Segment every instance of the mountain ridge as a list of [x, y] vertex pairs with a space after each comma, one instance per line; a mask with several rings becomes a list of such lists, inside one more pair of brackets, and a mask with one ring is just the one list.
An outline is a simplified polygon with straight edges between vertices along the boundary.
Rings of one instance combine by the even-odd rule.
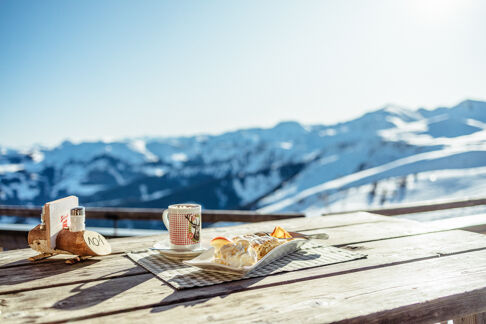
[[[337, 192], [365, 186], [369, 192], [373, 192], [374, 183], [397, 177], [403, 182], [403, 177], [424, 172], [446, 170], [447, 164], [439, 156], [465, 170], [486, 166], [486, 156], [481, 155], [486, 149], [486, 101], [466, 100], [451, 108], [440, 107], [434, 110], [419, 109], [413, 110], [396, 105], [387, 105], [352, 120], [331, 125], [304, 125], [294, 121], [283, 121], [271, 128], [248, 128], [216, 135], [201, 135], [163, 138], [157, 137], [134, 138], [111, 142], [101, 141], [74, 143], [66, 141], [53, 148], [34, 147], [30, 150], [17, 150], [0, 147], [0, 204], [39, 204], [69, 194], [77, 194], [86, 206], [164, 207], [173, 202], [194, 201], [202, 203], [205, 208], [238, 209], [259, 209], [265, 211], [294, 210], [309, 210], [320, 204], [302, 203], [302, 199], [311, 199], [312, 195], [304, 197], [301, 193], [316, 187], [316, 194], [340, 201], [336, 196]], [[330, 190], [325, 184], [337, 180], [401, 160], [428, 156], [429, 158], [405, 165], [401, 173], [384, 171], [350, 187], [342, 186]], [[385, 197], [381, 205], [397, 201]], [[406, 191], [400, 201], [408, 201]], [[334, 201], [325, 206], [337, 206]], [[362, 203], [370, 205], [365, 198]]]

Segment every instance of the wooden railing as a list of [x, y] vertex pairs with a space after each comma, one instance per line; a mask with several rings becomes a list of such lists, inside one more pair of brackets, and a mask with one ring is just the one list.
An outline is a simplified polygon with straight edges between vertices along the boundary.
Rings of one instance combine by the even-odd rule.
[[[203, 222], [212, 223], [221, 221], [232, 222], [259, 222], [273, 220], [277, 220], [300, 217], [305, 217], [304, 213], [280, 213], [264, 214], [253, 211], [231, 210], [202, 210], [202, 216]], [[115, 221], [128, 219], [131, 220], [161, 220], [163, 209], [155, 208], [110, 208], [86, 207], [86, 218], [91, 219], [106, 219]], [[40, 218], [41, 211], [41, 207], [16, 206], [0, 205], [0, 215], [16, 216], [21, 217]]]
[[[486, 198], [474, 198], [470, 199], [442, 201], [424, 201], [415, 203], [395, 205], [386, 208], [350, 210], [345, 211], [324, 213], [322, 216], [343, 214], [362, 211], [374, 213], [387, 216], [393, 216], [405, 214], [426, 212], [483, 205], [486, 205]], [[258, 222], [300, 217], [305, 217], [305, 214], [301, 213], [287, 212], [266, 214], [255, 211], [233, 210], [202, 210], [203, 222], [212, 223], [221, 221], [234, 222]], [[162, 208], [112, 208], [86, 207], [86, 217], [90, 219], [105, 219], [117, 221], [126, 219], [133, 220], [161, 220]], [[0, 205], [0, 215], [5, 215], [23, 217], [40, 218], [41, 211], [41, 207], [37, 206], [26, 206]]]
[[482, 205], [486, 205], [486, 198], [475, 198], [469, 199], [470, 198], [462, 200], [434, 201], [422, 201], [417, 203], [399, 204], [385, 208], [352, 210], [345, 211], [324, 213], [323, 216], [343, 214], [362, 211], [388, 216], [393, 216], [406, 214], [427, 212], [434, 211], [458, 208], [464, 208]]

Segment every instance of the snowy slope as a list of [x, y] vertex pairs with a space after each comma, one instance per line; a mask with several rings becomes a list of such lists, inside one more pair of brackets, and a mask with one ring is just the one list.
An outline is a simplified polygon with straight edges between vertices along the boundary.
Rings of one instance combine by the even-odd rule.
[[[414, 114], [406, 114], [407, 118], [400, 118], [397, 114], [386, 118], [396, 127], [387, 127], [376, 132], [384, 143], [380, 147], [380, 156], [390, 157], [394, 154], [401, 154], [401, 158], [393, 159], [389, 162], [378, 161], [369, 154], [367, 164], [374, 163], [379, 165], [362, 171], [344, 175], [338, 174], [336, 170], [342, 170], [350, 163], [366, 154], [363, 150], [354, 149], [354, 159], [341, 154], [323, 163], [310, 165], [284, 186], [260, 201], [261, 211], [268, 212], [286, 210], [306, 210], [311, 213], [318, 213], [323, 210], [332, 211], [374, 207], [395, 203], [448, 198], [480, 193], [484, 187], [481, 181], [482, 167], [486, 166], [486, 105], [482, 102], [466, 101], [451, 109], [440, 108], [435, 111], [419, 110], [421, 118]], [[441, 179], [445, 177], [447, 181], [433, 181], [429, 183], [423, 179]], [[413, 191], [410, 187], [410, 177], [416, 180], [413, 184]], [[399, 150], [393, 146], [400, 143], [404, 148]], [[385, 188], [382, 193], [378, 195], [379, 188]], [[381, 113], [390, 111], [384, 108]], [[478, 177], [474, 178], [474, 173], [478, 173]], [[416, 153], [408, 154], [415, 149]]]
[[[375, 182], [336, 191], [308, 196], [284, 209], [304, 212], [310, 216], [346, 210], [353, 210], [373, 208], [379, 208], [390, 204], [423, 201], [447, 200], [453, 198], [483, 197], [486, 190], [486, 168], [454, 169], [422, 172], [402, 177], [391, 177]], [[457, 209], [452, 216], [458, 217]], [[418, 220], [425, 220], [422, 216]]]
[[308, 211], [350, 209], [359, 206], [378, 206], [395, 203], [476, 193], [482, 191], [481, 176], [474, 178], [474, 173], [483, 174], [486, 166], [486, 103], [468, 100], [454, 107], [413, 111], [393, 104], [350, 121], [333, 125], [302, 125], [296, 122], [283, 122], [270, 129], [245, 129], [214, 136], [201, 136], [170, 138], [139, 138], [108, 142], [104, 141], [77, 143], [65, 142], [52, 149], [37, 147], [24, 151], [0, 147], [0, 204], [37, 204], [70, 194], [77, 194], [85, 205], [115, 206], [162, 207], [174, 202], [195, 201], [202, 203], [207, 208], [257, 208], [263, 211], [300, 210]]

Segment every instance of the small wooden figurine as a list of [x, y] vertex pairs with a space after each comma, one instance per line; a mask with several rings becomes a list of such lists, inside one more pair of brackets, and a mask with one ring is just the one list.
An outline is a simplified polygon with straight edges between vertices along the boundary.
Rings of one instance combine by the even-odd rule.
[[39, 252], [39, 255], [29, 258], [30, 261], [35, 261], [47, 258], [57, 254], [69, 254], [76, 255], [75, 258], [67, 260], [66, 263], [71, 264], [81, 261], [93, 256], [103, 255], [107, 255], [111, 253], [111, 246], [102, 235], [93, 231], [85, 230], [85, 211], [84, 207], [78, 206], [78, 198], [74, 196], [69, 197], [46, 203], [43, 207], [41, 216], [42, 222], [30, 231], [28, 235], [28, 243], [31, 248]]

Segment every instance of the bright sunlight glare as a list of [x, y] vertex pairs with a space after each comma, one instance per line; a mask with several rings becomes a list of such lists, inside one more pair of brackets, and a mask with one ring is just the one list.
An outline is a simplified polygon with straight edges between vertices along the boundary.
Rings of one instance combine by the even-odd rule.
[[417, 14], [421, 19], [425, 19], [431, 22], [437, 23], [442, 22], [451, 18], [455, 15], [460, 14], [461, 10], [469, 6], [469, 0], [413, 0], [413, 7]]

